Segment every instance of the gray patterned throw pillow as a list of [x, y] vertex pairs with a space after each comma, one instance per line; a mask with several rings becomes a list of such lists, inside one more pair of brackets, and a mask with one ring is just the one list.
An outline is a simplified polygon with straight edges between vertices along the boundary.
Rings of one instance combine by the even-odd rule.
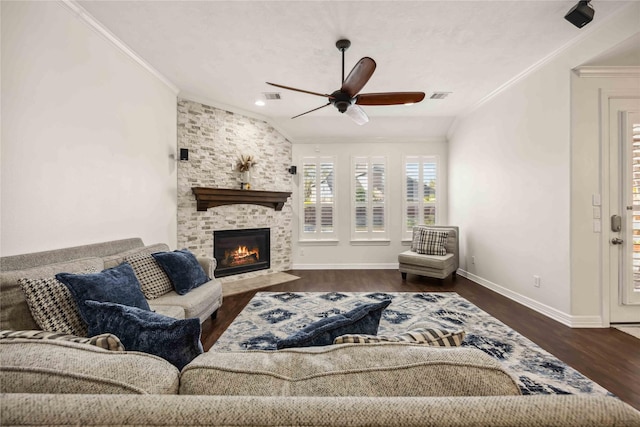
[[141, 286], [142, 291], [146, 299], [155, 299], [173, 290], [171, 282], [169, 278], [165, 272], [150, 253], [143, 252], [137, 254], [125, 257], [123, 261], [130, 264]]
[[87, 336], [87, 326], [81, 318], [77, 304], [66, 286], [55, 278], [19, 278], [18, 282], [22, 289], [26, 298], [27, 304], [36, 323], [42, 330], [62, 333], [85, 337]]
[[434, 255], [438, 255], [442, 256], [446, 255], [446, 247], [445, 247], [448, 237], [449, 231], [441, 231], [424, 227], [418, 227], [414, 232], [411, 250], [412, 250], [420, 254]]

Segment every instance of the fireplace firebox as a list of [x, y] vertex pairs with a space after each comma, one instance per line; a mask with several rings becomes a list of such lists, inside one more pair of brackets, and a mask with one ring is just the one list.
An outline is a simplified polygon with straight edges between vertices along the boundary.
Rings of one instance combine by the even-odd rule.
[[245, 229], [214, 231], [214, 257], [218, 263], [215, 272], [215, 277], [222, 277], [270, 268], [270, 228], [258, 228], [256, 229]]

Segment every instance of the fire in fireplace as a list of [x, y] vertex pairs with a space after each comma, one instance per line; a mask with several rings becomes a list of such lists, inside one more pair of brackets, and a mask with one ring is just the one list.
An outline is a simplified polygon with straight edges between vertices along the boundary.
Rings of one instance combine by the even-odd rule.
[[215, 276], [220, 277], [260, 270], [270, 268], [270, 228], [260, 228], [258, 229], [250, 229], [232, 230], [214, 231], [214, 256], [217, 262], [217, 267], [215, 271]]

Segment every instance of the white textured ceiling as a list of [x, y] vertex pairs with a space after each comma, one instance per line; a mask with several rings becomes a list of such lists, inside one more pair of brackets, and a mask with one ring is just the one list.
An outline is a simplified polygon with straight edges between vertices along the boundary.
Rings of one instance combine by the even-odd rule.
[[[139, 56], [180, 89], [180, 96], [265, 117], [294, 142], [356, 140], [424, 139], [444, 136], [456, 116], [467, 111], [512, 79], [595, 26], [629, 2], [592, 1], [596, 13], [594, 21], [582, 29], [578, 29], [562, 18], [576, 1], [226, 1], [148, 1], [80, 1], [76, 2]], [[353, 44], [346, 54], [346, 74], [362, 56], [371, 56], [377, 63], [377, 69], [362, 92], [423, 91], [428, 95], [424, 102], [411, 106], [363, 106], [370, 118], [369, 124], [358, 126], [331, 106], [296, 119], [290, 117], [327, 103], [325, 98], [273, 88], [264, 82], [269, 81], [317, 92], [331, 93], [341, 85], [341, 55], [334, 43], [340, 38], [349, 38]], [[264, 99], [263, 92], [281, 92], [282, 100], [266, 101], [264, 108], [253, 105], [257, 99]], [[429, 96], [436, 91], [453, 92], [446, 100], [429, 100]]]

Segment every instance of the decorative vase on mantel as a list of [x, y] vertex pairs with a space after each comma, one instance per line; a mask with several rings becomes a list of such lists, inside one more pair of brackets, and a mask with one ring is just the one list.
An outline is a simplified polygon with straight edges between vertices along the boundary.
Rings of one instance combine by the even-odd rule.
[[241, 172], [241, 189], [244, 190], [250, 190], [251, 188], [251, 174], [250, 170], [246, 170], [246, 171]]

